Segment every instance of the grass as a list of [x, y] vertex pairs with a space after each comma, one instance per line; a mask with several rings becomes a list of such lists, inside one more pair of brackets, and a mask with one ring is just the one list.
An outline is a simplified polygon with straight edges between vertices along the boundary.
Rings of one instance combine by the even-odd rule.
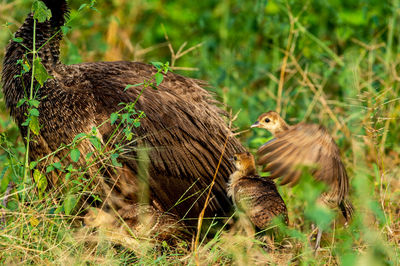
[[[229, 230], [224, 230], [207, 240], [201, 238], [197, 253], [200, 264], [310, 264], [377, 265], [384, 264], [397, 265], [400, 260], [399, 248], [400, 214], [400, 169], [399, 127], [400, 31], [397, 27], [400, 7], [398, 1], [308, 1], [302, 4], [291, 1], [204, 1], [195, 5], [186, 1], [117, 1], [96, 4], [97, 12], [86, 8], [74, 21], [63, 45], [62, 60], [67, 63], [106, 60], [130, 60], [170, 62], [179, 73], [209, 81], [220, 99], [236, 113], [241, 110], [235, 123], [239, 130], [247, 129], [263, 111], [277, 109], [291, 123], [307, 121], [325, 125], [338, 143], [351, 181], [351, 198], [357, 211], [353, 222], [345, 229], [336, 218], [335, 225], [327, 226], [327, 232], [323, 237], [322, 249], [315, 255], [308, 242], [312, 235], [311, 224], [333, 222], [329, 215], [333, 213], [315, 206], [315, 198], [321, 188], [313, 186], [307, 178], [294, 188], [280, 187], [280, 191], [288, 206], [290, 223], [288, 227], [280, 225], [273, 245], [266, 246], [260, 236], [254, 236], [245, 219], [241, 219]], [[17, 185], [6, 208], [1, 208], [8, 220], [0, 234], [0, 261], [5, 264], [100, 264], [125, 264], [134, 262], [140, 264], [196, 264], [196, 256], [184, 243], [177, 247], [154, 243], [145, 238], [139, 238], [139, 247], [132, 244], [127, 249], [109, 241], [107, 234], [92, 235], [77, 227], [75, 216], [57, 210], [69, 196], [60, 197], [51, 193], [39, 198], [34, 181], [29, 180], [24, 188], [22, 181], [24, 146], [16, 127], [1, 101], [0, 112], [1, 147], [0, 154], [0, 190], [3, 196], [11, 180]], [[31, 5], [30, 0], [0, 2], [0, 24], [11, 22], [10, 30], [14, 32], [23, 20]], [[239, 137], [244, 145], [254, 152], [268, 137], [264, 132], [255, 130], [242, 133]], [[10, 36], [7, 30], [0, 30], [0, 59], [4, 56], [5, 47]], [[71, 1], [73, 16], [80, 5], [80, 1]], [[22, 194], [27, 196], [28, 205], [21, 202]]]

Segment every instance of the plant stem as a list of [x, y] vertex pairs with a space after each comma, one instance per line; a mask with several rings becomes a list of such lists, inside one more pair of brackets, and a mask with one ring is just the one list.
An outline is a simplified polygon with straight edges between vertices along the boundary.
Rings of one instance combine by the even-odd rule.
[[[30, 101], [33, 97], [34, 80], [35, 70], [35, 66], [34, 61], [36, 57], [36, 21], [34, 18], [33, 23], [33, 39], [32, 60], [32, 70], [30, 88], [29, 97]], [[29, 124], [27, 130], [26, 144], [26, 148], [24, 160], [24, 166], [23, 183], [24, 189], [25, 191], [29, 170], [29, 157], [30, 137], [30, 129]], [[25, 201], [25, 194], [23, 194], [22, 201], [23, 204]]]

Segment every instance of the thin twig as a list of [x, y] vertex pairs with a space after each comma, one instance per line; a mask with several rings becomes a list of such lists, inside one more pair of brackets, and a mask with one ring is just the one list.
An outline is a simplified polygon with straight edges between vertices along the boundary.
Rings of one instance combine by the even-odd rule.
[[291, 13], [289, 13], [290, 25], [289, 35], [287, 44], [286, 48], [286, 52], [284, 56], [281, 68], [279, 83], [278, 87], [277, 100], [277, 105], [276, 110], [279, 114], [281, 111], [281, 102], [283, 87], [285, 74], [287, 62], [289, 55], [289, 53], [292, 43], [294, 28], [294, 21], [293, 17]]
[[209, 201], [212, 189], [215, 183], [215, 181], [223, 156], [225, 152], [226, 146], [230, 135], [227, 135], [224, 144], [214, 175], [211, 184], [202, 210], [199, 215], [197, 230], [197, 232], [194, 245], [194, 251], [195, 255], [196, 265], [200, 265], [199, 261], [198, 250], [198, 246], [202, 224], [206, 208], [207, 208]]

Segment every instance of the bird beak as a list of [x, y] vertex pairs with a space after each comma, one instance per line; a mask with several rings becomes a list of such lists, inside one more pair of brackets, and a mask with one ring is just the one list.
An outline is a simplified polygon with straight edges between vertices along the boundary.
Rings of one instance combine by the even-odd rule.
[[229, 161], [234, 161], [233, 155], [232, 157], [228, 158]]
[[259, 127], [260, 123], [259, 125], [259, 121], [256, 121], [253, 125], [252, 124], [250, 128], [254, 128]]

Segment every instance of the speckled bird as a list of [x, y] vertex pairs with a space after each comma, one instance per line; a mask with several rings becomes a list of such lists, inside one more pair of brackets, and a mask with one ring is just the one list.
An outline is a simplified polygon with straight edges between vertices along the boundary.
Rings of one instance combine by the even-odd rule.
[[236, 206], [246, 214], [254, 225], [259, 229], [265, 229], [270, 225], [272, 219], [281, 215], [285, 222], [288, 223], [288, 219], [286, 206], [276, 187], [275, 183], [267, 178], [261, 177], [257, 174], [255, 163], [253, 155], [248, 152], [235, 154], [233, 158], [237, 170], [231, 175], [228, 187], [228, 195], [231, 196]]

